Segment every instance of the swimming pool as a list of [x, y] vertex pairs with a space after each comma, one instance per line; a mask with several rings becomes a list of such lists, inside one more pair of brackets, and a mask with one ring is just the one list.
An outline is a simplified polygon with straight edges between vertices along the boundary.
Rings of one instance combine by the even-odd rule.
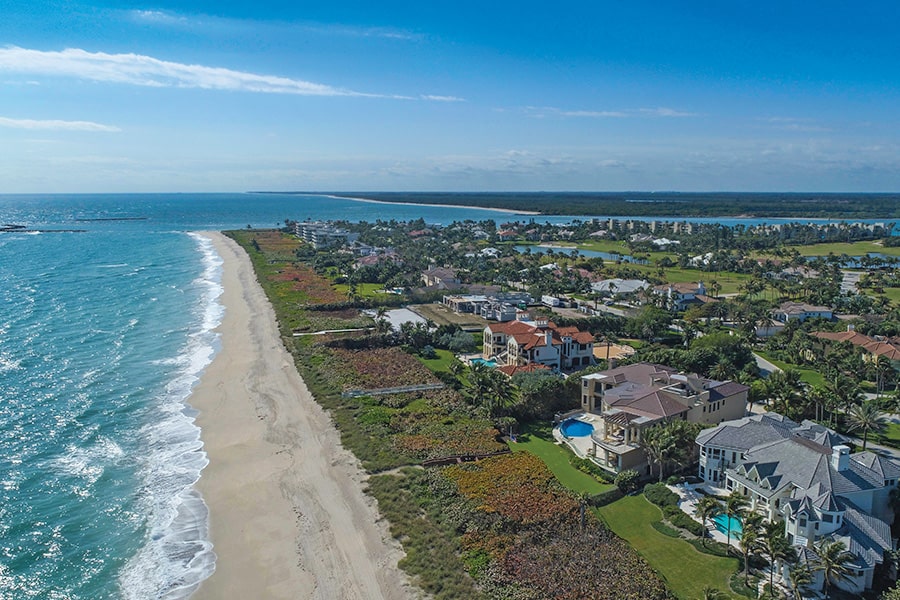
[[713, 518], [717, 530], [726, 535], [728, 535], [728, 523], [730, 518], [731, 524], [731, 538], [740, 538], [742, 534], [742, 525], [740, 520], [734, 517], [730, 517], [723, 513], [720, 513]]
[[593, 426], [589, 423], [575, 419], [567, 419], [560, 424], [560, 430], [566, 437], [585, 437], [590, 435], [593, 431]]
[[480, 357], [478, 358], [469, 359], [471, 364], [482, 364], [488, 367], [493, 368], [497, 366], [496, 361], [492, 360], [486, 360]]

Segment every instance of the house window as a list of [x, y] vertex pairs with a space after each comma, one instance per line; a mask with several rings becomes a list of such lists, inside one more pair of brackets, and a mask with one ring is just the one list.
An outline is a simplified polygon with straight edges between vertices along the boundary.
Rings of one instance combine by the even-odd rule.
[[799, 520], [799, 526], [804, 527], [807, 525], [807, 520], [806, 518], [801, 516]]
[[732, 452], [732, 456], [731, 461], [732, 463], [736, 462], [736, 452]]
[[823, 514], [823, 521], [828, 523], [832, 523], [833, 521], [833, 515], [829, 514]]

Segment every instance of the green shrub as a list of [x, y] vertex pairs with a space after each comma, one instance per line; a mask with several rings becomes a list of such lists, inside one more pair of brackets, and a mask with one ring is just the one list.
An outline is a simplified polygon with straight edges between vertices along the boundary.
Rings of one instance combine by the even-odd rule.
[[600, 507], [605, 506], [623, 498], [625, 494], [617, 487], [591, 497], [588, 502], [591, 507]]
[[663, 507], [670, 505], [677, 505], [678, 499], [678, 495], [671, 491], [662, 483], [649, 484], [645, 487], [643, 492], [648, 501], [658, 506]]
[[681, 535], [679, 531], [671, 527], [660, 521], [655, 521], [651, 523], [651, 527], [652, 527], [660, 533], [669, 537], [677, 538], [681, 538]]
[[678, 512], [673, 515], [669, 518], [670, 523], [687, 531], [696, 536], [701, 537], [705, 536], [706, 532], [706, 528], [679, 509]]
[[613, 481], [611, 477], [607, 472], [590, 460], [588, 459], [579, 458], [578, 456], [572, 455], [570, 458], [570, 464], [580, 471], [592, 476], [604, 483], [612, 483]]
[[617, 474], [614, 481], [615, 485], [624, 493], [629, 493], [637, 489], [640, 474], [635, 469], [626, 469]]

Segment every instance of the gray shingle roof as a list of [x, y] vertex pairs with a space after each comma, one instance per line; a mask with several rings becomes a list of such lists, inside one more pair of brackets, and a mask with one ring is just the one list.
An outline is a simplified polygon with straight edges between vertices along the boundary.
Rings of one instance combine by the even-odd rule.
[[844, 525], [832, 537], [844, 540], [849, 551], [855, 555], [869, 568], [883, 562], [885, 552], [892, 549], [890, 526], [884, 521], [863, 511], [851, 502], [845, 500], [841, 500], [844, 510]]
[[710, 445], [745, 452], [751, 448], [767, 442], [790, 437], [792, 429], [798, 426], [795, 422], [775, 413], [765, 413], [731, 421], [725, 422], [714, 428], [706, 429], [700, 432], [696, 439], [697, 443], [704, 446]]
[[879, 475], [883, 479], [895, 479], [900, 478], [900, 464], [896, 460], [869, 452], [861, 452], [851, 456], [851, 460], [857, 461]]
[[876, 473], [857, 461], [848, 460], [848, 468], [838, 472], [832, 465], [830, 449], [805, 438], [795, 436], [790, 438], [773, 441], [755, 447], [747, 452], [745, 461], [734, 472], [741, 483], [754, 483], [746, 477], [740, 475], [741, 470], [751, 475], [753, 469], [771, 485], [768, 490], [759, 484], [747, 485], [767, 496], [772, 496], [772, 491], [791, 484], [806, 492], [813, 491], [815, 499], [825, 493], [839, 495], [882, 487], [882, 482]]

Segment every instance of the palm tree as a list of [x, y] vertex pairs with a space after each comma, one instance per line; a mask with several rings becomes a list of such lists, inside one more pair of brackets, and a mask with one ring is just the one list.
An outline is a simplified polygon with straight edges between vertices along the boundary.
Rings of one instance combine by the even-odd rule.
[[659, 467], [659, 482], [663, 482], [664, 472], [664, 465], [677, 450], [674, 437], [670, 433], [664, 426], [656, 425], [642, 431], [640, 442], [644, 450], [651, 462], [657, 463]]
[[739, 542], [744, 560], [744, 567], [745, 585], [749, 587], [749, 561], [754, 554], [758, 547], [758, 541], [760, 534], [760, 530], [762, 523], [762, 515], [755, 513], [747, 513], [744, 517], [742, 525], [742, 533]]
[[492, 368], [489, 372], [489, 394], [485, 400], [484, 405], [491, 417], [498, 417], [505, 409], [514, 404], [517, 398], [516, 390], [509, 380], [500, 372]]
[[803, 595], [808, 591], [807, 588], [812, 582], [813, 578], [811, 568], [806, 564], [801, 565], [796, 563], [789, 569], [789, 578], [793, 600], [803, 600]]
[[819, 558], [813, 570], [823, 572], [824, 576], [823, 591], [826, 598], [830, 597], [830, 588], [832, 583], [836, 584], [850, 579], [854, 572], [853, 564], [856, 559], [855, 555], [848, 551], [842, 541], [831, 541], [824, 537], [815, 545], [815, 551]]
[[885, 419], [876, 403], [868, 401], [858, 405], [852, 405], [847, 413], [847, 417], [849, 422], [851, 431], [862, 430], [863, 434], [863, 438], [862, 451], [866, 449], [868, 435], [870, 431], [877, 432], [884, 428], [885, 423]]
[[703, 589], [703, 593], [702, 600], [725, 600], [729, 597], [725, 593], [718, 589], [708, 586]]
[[743, 515], [748, 504], [747, 498], [737, 491], [733, 491], [726, 499], [724, 512], [728, 518], [727, 527], [727, 543], [730, 548], [731, 544], [731, 528], [732, 520], [738, 518]]
[[784, 523], [771, 521], [764, 524], [762, 528], [761, 535], [756, 546], [767, 559], [770, 565], [769, 570], [769, 585], [770, 589], [774, 589], [774, 577], [776, 560], [790, 560], [796, 557], [795, 551], [785, 536]]
[[[695, 507], [695, 514], [701, 521], [704, 527], [708, 528], [707, 522], [722, 512], [722, 504], [713, 496], [706, 495], [699, 499]], [[706, 534], [701, 542], [706, 546]]]

